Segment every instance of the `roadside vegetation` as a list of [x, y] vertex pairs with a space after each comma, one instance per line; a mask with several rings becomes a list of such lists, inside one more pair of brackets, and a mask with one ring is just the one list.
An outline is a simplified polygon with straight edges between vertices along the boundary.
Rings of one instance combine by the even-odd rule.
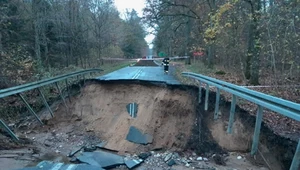
[[[148, 46], [144, 38], [146, 34], [140, 18], [135, 10], [127, 11], [122, 19], [113, 1], [91, 0], [64, 0], [60, 1], [46, 0], [4, 0], [0, 2], [0, 89], [22, 84], [57, 75], [67, 73], [81, 69], [94, 68], [105, 68], [113, 71], [111, 64], [123, 64], [120, 59], [140, 58], [148, 52]], [[108, 61], [116, 59], [115, 63]]]

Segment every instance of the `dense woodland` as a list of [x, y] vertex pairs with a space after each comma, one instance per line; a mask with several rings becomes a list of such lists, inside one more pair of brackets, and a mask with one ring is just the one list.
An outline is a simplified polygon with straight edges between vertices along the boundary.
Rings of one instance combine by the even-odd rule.
[[178, 56], [187, 55], [192, 56], [193, 51], [202, 51], [205, 55], [198, 58], [205, 62], [208, 67], [221, 66], [225, 69], [240, 73], [251, 84], [257, 85], [262, 75], [273, 78], [269, 84], [298, 84], [300, 80], [300, 0], [225, 0], [221, 1], [213, 0], [146, 0], [143, 19], [138, 17], [136, 11], [127, 11], [125, 19], [121, 19], [113, 0], [0, 0], [0, 82], [14, 81], [21, 82], [29, 79], [34, 80], [49, 76], [54, 70], [71, 67], [89, 68], [101, 66], [103, 57], [122, 57], [127, 58], [140, 57], [146, 54], [148, 47], [144, 39], [146, 35], [146, 27], [151, 27], [156, 37], [154, 41], [154, 51], [159, 52], [163, 51], [169, 56]]
[[154, 29], [157, 35], [155, 40], [154, 45], [156, 51], [165, 51], [169, 56], [186, 55], [191, 56], [193, 51], [202, 51], [205, 55], [199, 58], [204, 61], [208, 67], [221, 66], [228, 70], [240, 73], [252, 84], [258, 85], [261, 74], [273, 78], [269, 84], [299, 84], [300, 80], [300, 19], [300, 0], [223, 0], [219, 1], [215, 0], [147, 0], [147, 6], [144, 10], [144, 19], [147, 24]]
[[121, 19], [120, 15], [115, 6], [113, 0], [0, 0], [0, 81], [2, 88], [13, 85], [13, 81], [21, 82], [26, 81], [31, 81], [52, 75], [53, 71], [68, 67], [88, 68], [101, 66], [103, 58], [119, 57], [129, 58], [136, 57], [140, 57], [146, 53], [148, 49], [147, 42], [143, 39], [146, 35], [145, 29], [135, 10], [129, 11], [125, 14], [125, 19]]

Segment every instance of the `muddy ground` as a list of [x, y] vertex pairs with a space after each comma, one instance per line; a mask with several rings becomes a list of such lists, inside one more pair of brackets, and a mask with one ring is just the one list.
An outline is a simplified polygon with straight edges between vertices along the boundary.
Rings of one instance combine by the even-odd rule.
[[[212, 119], [213, 106], [209, 111], [203, 111], [203, 104], [197, 104], [197, 88], [188, 86], [171, 86], [163, 84], [153, 84], [142, 82], [106, 82], [88, 81], [79, 94], [67, 100], [68, 109], [62, 104], [56, 104], [52, 106], [55, 115], [52, 119], [46, 111], [40, 113], [45, 124], [41, 126], [34, 121], [27, 121], [22, 128], [14, 130], [22, 140], [21, 144], [15, 144], [8, 138], [1, 135], [0, 162], [0, 170], [15, 169], [27, 166], [32, 166], [42, 160], [49, 160], [59, 162], [69, 163], [70, 159], [67, 155], [73, 150], [79, 147], [96, 145], [103, 141], [107, 143], [105, 149], [112, 151], [121, 155], [134, 156], [139, 153], [153, 151], [152, 155], [139, 167], [146, 169], [171, 169], [163, 159], [169, 152], [178, 155], [176, 159], [178, 165], [172, 169], [188, 169], [201, 168], [207, 169], [211, 168], [222, 169], [266, 169], [270, 163], [263, 158], [252, 159], [248, 154], [251, 142], [251, 129], [254, 125], [253, 118], [244, 116], [243, 112], [238, 109], [238, 115], [234, 127], [233, 135], [226, 135], [226, 121], [228, 121], [228, 103], [222, 102], [220, 118], [217, 122]], [[146, 145], [135, 144], [126, 140], [126, 136], [130, 126], [135, 126], [143, 132], [153, 136], [153, 143]], [[138, 104], [137, 118], [131, 118], [126, 109], [127, 104], [134, 102]], [[220, 156], [227, 165], [216, 165], [214, 154]], [[283, 156], [278, 153], [275, 157], [269, 156], [270, 160], [279, 160], [284, 163]], [[266, 132], [263, 145], [269, 146], [270, 133]], [[274, 163], [271, 165], [278, 169], [284, 169], [283, 165]], [[206, 161], [196, 159], [200, 157], [207, 158]], [[279, 143], [276, 147], [284, 148]], [[214, 103], [213, 96], [210, 102]], [[263, 126], [263, 131], [267, 130]]]

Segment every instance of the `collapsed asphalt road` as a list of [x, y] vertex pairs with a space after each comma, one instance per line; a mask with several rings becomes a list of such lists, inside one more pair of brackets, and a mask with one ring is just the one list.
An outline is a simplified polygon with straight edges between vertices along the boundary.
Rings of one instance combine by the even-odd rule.
[[[0, 169], [6, 170], [15, 169], [30, 170], [43, 169], [47, 170], [54, 169], [58, 170], [101, 169], [188, 169], [249, 169], [264, 169], [264, 168], [252, 165], [243, 154], [222, 152], [216, 143], [212, 140], [208, 129], [199, 125], [197, 110], [198, 104], [196, 98], [199, 89], [181, 85], [171, 75], [165, 75], [161, 67], [152, 65], [148, 62], [146, 67], [140, 65], [135, 67], [128, 67], [86, 83], [79, 95], [73, 97], [68, 100], [68, 110], [62, 104], [55, 106], [54, 119], [47, 114], [42, 114], [42, 120], [46, 124], [42, 127], [34, 122], [27, 121], [20, 124], [21, 129], [14, 129], [24, 143], [19, 150], [1, 150], [0, 155]], [[199, 135], [199, 131], [193, 131], [200, 128], [201, 135], [199, 139], [194, 137]], [[204, 149], [209, 152], [198, 152]]]
[[[249, 168], [258, 169], [258, 167], [251, 165], [243, 155], [233, 154], [226, 155], [226, 166], [216, 164], [214, 159], [216, 155], [210, 153], [218, 153], [215, 147], [209, 148], [210, 154], [196, 152], [189, 149], [192, 142], [200, 142], [192, 140], [193, 129], [196, 125], [196, 118], [197, 96], [196, 89], [184, 86], [161, 84], [137, 81], [132, 82], [108, 81], [89, 81], [77, 96], [71, 98], [71, 102], [68, 102], [68, 111], [62, 104], [57, 107], [54, 118], [45, 113], [42, 118], [45, 123], [43, 127], [31, 122], [28, 127], [16, 133], [27, 139], [26, 147], [31, 149], [25, 152], [21, 151], [14, 154], [8, 151], [1, 156], [13, 161], [15, 168], [10, 163], [1, 169], [15, 169], [34, 170], [43, 168], [47, 170], [54, 169], [62, 170], [69, 169], [131, 169], [135, 167], [145, 169], [183, 169], [195, 168], [208, 169], [216, 167], [220, 169], [237, 168]], [[209, 143], [214, 143], [209, 139], [202, 138]], [[210, 144], [206, 147], [216, 146]], [[204, 128], [202, 133], [207, 133]], [[132, 113], [136, 114], [133, 118]]]

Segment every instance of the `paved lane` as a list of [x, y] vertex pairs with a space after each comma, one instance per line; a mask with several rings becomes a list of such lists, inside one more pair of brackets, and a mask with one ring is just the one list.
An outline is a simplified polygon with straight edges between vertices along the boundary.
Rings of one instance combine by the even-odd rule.
[[126, 67], [113, 72], [97, 78], [97, 79], [102, 80], [128, 80], [133, 79], [140, 80], [155, 81], [164, 82], [168, 84], [180, 84], [180, 82], [175, 79], [171, 74], [165, 74], [163, 70], [163, 67], [157, 66], [134, 66], [130, 67]]

